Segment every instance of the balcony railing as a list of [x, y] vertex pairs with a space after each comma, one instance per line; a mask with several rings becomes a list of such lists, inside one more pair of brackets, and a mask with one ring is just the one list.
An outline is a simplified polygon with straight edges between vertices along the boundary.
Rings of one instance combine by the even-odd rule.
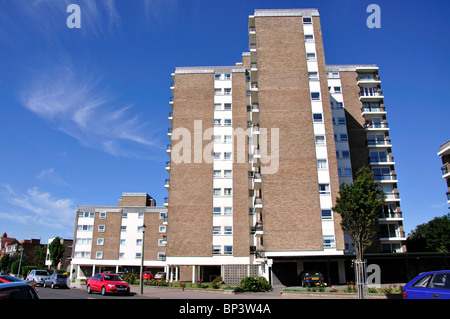
[[390, 139], [386, 140], [377, 140], [369, 139], [371, 140], [367, 140], [367, 146], [376, 146], [391, 145], [391, 141]]
[[382, 157], [377, 157], [373, 156], [369, 158], [371, 164], [372, 163], [378, 163], [376, 164], [383, 163], [392, 163], [394, 162], [394, 158], [390, 153], [389, 155]]
[[381, 232], [380, 234], [380, 238], [405, 238], [405, 232], [400, 230], [395, 230], [395, 233], [394, 231], [390, 232]]
[[379, 217], [382, 218], [402, 218], [402, 213], [400, 212], [391, 211], [389, 212], [383, 212], [383, 214]]
[[373, 113], [386, 112], [385, 109], [385, 107], [362, 107], [361, 111], [365, 113]]
[[400, 196], [398, 192], [385, 192], [383, 193], [385, 200], [395, 200], [400, 199]]
[[374, 175], [374, 179], [377, 181], [392, 181], [397, 180], [396, 175], [394, 174], [384, 174], [380, 175]]
[[445, 165], [441, 167], [442, 175], [446, 175], [446, 174], [450, 173], [450, 164], [443, 164]]
[[373, 129], [384, 128], [388, 128], [388, 123], [367, 123], [365, 126], [366, 129]]

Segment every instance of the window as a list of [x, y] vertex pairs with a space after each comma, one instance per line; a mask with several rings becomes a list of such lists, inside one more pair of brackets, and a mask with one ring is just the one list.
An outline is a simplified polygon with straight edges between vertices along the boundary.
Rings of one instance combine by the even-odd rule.
[[349, 151], [342, 151], [342, 158], [346, 159], [350, 158], [350, 156]]
[[213, 191], [213, 196], [220, 196], [221, 194], [221, 189], [219, 188], [214, 188]]
[[313, 122], [323, 122], [323, 118], [322, 113], [314, 113], [313, 116]]
[[318, 159], [317, 162], [317, 169], [325, 169], [329, 168], [327, 166], [327, 159]]
[[141, 259], [142, 256], [140, 252], [136, 252], [135, 255], [135, 259]]
[[99, 219], [106, 219], [106, 212], [100, 212], [99, 217]]
[[224, 214], [227, 215], [232, 215], [232, 207], [224, 207]]
[[307, 58], [307, 61], [315, 61], [316, 59], [316, 54], [313, 52], [308, 53], [306, 54]]
[[345, 168], [343, 169], [344, 173], [344, 176], [352, 176], [352, 172], [351, 168]]
[[222, 105], [220, 103], [216, 103], [215, 105], [214, 103], [214, 110], [222, 110]]
[[224, 170], [224, 178], [232, 178], [232, 170]]
[[144, 217], [144, 213], [140, 212], [139, 214], [138, 212], [138, 219], [143, 219]]
[[122, 214], [122, 218], [125, 219], [128, 217], [126, 212], [123, 212]]
[[231, 95], [231, 88], [225, 88], [224, 91], [224, 95]]
[[311, 80], [319, 80], [318, 76], [318, 72], [308, 72], [308, 79]]
[[166, 259], [165, 253], [163, 252], [159, 252], [157, 256], [157, 259], [163, 261]]
[[229, 254], [227, 255], [233, 254], [233, 246], [224, 246], [224, 254]]
[[329, 184], [319, 184], [319, 194], [324, 195], [330, 194]]
[[318, 145], [324, 145], [325, 143], [325, 136], [323, 135], [316, 135], [315, 138], [315, 144]]
[[220, 235], [221, 233], [221, 227], [219, 226], [213, 226], [213, 235]]
[[215, 80], [220, 80], [221, 78], [221, 74], [215, 74]]
[[347, 134], [340, 134], [340, 141], [348, 141], [348, 138]]
[[324, 209], [322, 210], [321, 211], [321, 218], [327, 220], [334, 218], [332, 216], [332, 211], [329, 209]]
[[320, 100], [320, 93], [318, 92], [311, 92], [311, 100]]
[[221, 153], [219, 152], [215, 152], [214, 151], [213, 156], [215, 160], [219, 160], [221, 157]]
[[232, 235], [232, 226], [224, 226], [224, 235]]
[[329, 235], [327, 236], [323, 236], [323, 247], [326, 248], [334, 248], [335, 246], [335, 239], [333, 235]]
[[159, 219], [166, 219], [167, 217], [167, 213], [165, 212], [160, 212], [160, 214], [158, 215], [160, 215]]
[[341, 125], [345, 125], [346, 122], [344, 117], [339, 117], [338, 120], [338, 124]]
[[232, 104], [228, 103], [225, 103], [224, 105], [224, 109], [227, 110], [231, 110], [232, 108]]
[[225, 119], [224, 121], [224, 125], [227, 126], [231, 126], [232, 124], [232, 120], [230, 119]]
[[312, 18], [310, 17], [303, 17], [303, 24], [312, 24]]
[[98, 228], [98, 232], [105, 232], [105, 225], [99, 225]]
[[213, 170], [213, 178], [221, 178], [221, 170]]
[[136, 239], [136, 246], [142, 246], [142, 239]]
[[159, 229], [159, 233], [166, 233], [166, 226], [161, 226], [160, 224]]
[[314, 42], [314, 36], [311, 34], [305, 34], [304, 37], [305, 42]]
[[137, 232], [140, 233], [144, 232], [144, 227], [142, 226], [137, 226]]
[[225, 135], [224, 138], [224, 143], [231, 143], [232, 141], [232, 136], [230, 135]]
[[225, 152], [224, 155], [224, 159], [227, 160], [231, 160], [231, 153], [229, 152]]
[[343, 108], [343, 102], [336, 102], [335, 107], [338, 108]]
[[231, 196], [232, 194], [232, 189], [230, 188], [225, 188], [224, 191], [224, 195], [227, 196]]
[[216, 254], [221, 254], [221, 246], [219, 245], [213, 245], [213, 254], [218, 255]]
[[221, 124], [221, 119], [214, 119], [214, 125], [216, 126], [220, 126]]
[[222, 89], [218, 88], [216, 89], [214, 89], [214, 95], [222, 95]]
[[126, 245], [126, 240], [124, 239], [120, 239], [120, 245]]
[[213, 207], [213, 215], [220, 215], [221, 213], [221, 207]]
[[126, 232], [127, 228], [127, 226], [121, 226], [121, 232]]
[[104, 238], [97, 238], [97, 245], [104, 245]]
[[102, 259], [103, 257], [103, 252], [101, 251], [97, 251], [96, 254], [96, 259]]
[[220, 143], [221, 141], [221, 136], [219, 135], [214, 135], [213, 139], [214, 143]]
[[341, 93], [341, 87], [339, 86], [335, 86], [334, 89], [334, 93]]

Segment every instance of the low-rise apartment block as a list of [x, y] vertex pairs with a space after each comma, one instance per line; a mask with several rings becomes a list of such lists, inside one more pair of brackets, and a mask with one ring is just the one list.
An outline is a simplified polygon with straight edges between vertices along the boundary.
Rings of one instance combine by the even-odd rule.
[[447, 204], [450, 204], [450, 140], [440, 146], [440, 150], [437, 155], [441, 157], [443, 166], [441, 168], [442, 174], [442, 178], [445, 179], [447, 187], [446, 197], [447, 199]]
[[142, 255], [142, 246], [144, 243], [144, 267], [149, 270], [158, 271], [164, 271], [166, 254], [167, 230], [167, 208], [155, 206], [155, 201], [147, 193], [124, 193], [117, 206], [77, 206], [71, 272], [77, 279], [90, 278], [93, 274], [103, 271], [130, 273], [139, 273]]

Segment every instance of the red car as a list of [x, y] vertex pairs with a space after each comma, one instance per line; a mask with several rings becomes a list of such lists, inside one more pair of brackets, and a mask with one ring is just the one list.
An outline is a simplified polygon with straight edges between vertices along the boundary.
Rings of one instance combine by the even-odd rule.
[[149, 271], [145, 271], [143, 274], [143, 278], [144, 280], [147, 279], [149, 280], [154, 278], [153, 274]]
[[91, 293], [94, 291], [100, 291], [102, 295], [109, 293], [120, 293], [129, 294], [130, 290], [129, 286], [120, 276], [116, 274], [104, 273], [100, 273], [95, 275], [87, 281], [87, 292]]

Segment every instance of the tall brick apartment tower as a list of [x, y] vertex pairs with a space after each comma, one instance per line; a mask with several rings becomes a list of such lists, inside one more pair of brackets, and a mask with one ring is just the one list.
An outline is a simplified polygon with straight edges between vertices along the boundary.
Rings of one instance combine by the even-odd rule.
[[[226, 283], [237, 283], [245, 275], [261, 275], [273, 281], [293, 282], [301, 270], [321, 269], [334, 282], [346, 282], [344, 255], [352, 252], [351, 243], [340, 226], [340, 216], [331, 212], [342, 181], [351, 182], [356, 169], [370, 164], [386, 191], [396, 195], [396, 180], [391, 159], [389, 139], [383, 103], [380, 99], [378, 68], [374, 66], [326, 66], [319, 15], [317, 9], [294, 9], [290, 10], [257, 10], [249, 19], [249, 52], [242, 53], [242, 62], [226, 67], [178, 67], [173, 74], [169, 137], [171, 141], [167, 149], [172, 160], [165, 165], [171, 177], [166, 180], [168, 215], [167, 271], [177, 280], [209, 280], [220, 274]], [[398, 237], [403, 225], [396, 197], [392, 206], [387, 206], [387, 215], [380, 220], [380, 234], [388, 235], [373, 246], [380, 251], [402, 251], [402, 238]], [[378, 98], [365, 99], [366, 92]]]

